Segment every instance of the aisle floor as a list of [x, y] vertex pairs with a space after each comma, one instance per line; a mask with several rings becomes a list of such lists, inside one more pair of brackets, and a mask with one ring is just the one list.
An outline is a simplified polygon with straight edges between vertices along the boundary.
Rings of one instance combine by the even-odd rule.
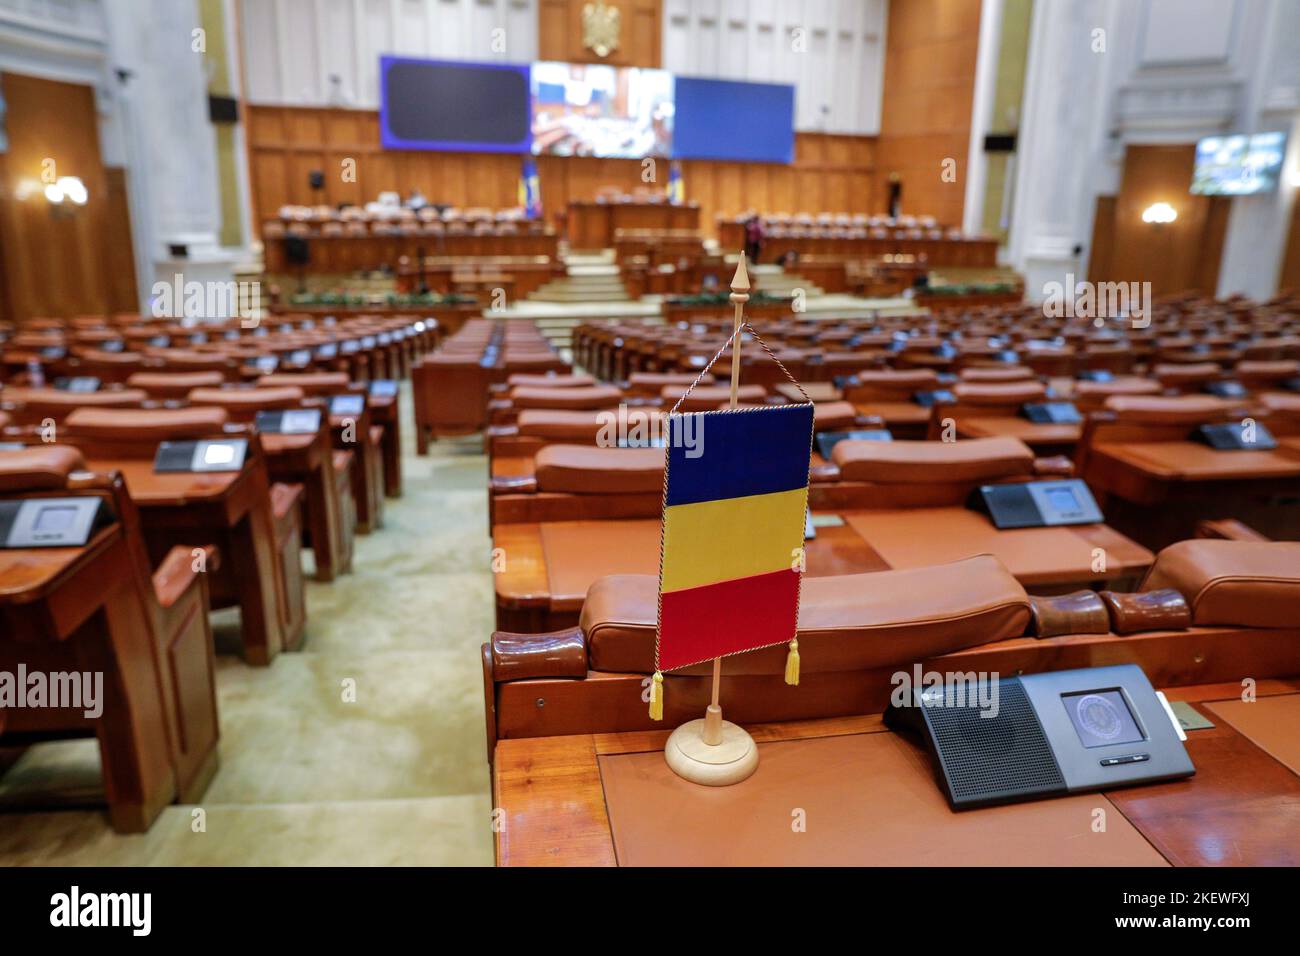
[[[221, 766], [199, 805], [171, 805], [144, 835], [121, 836], [111, 831], [104, 811], [97, 744], [92, 740], [42, 744], [27, 750], [0, 778], [0, 865], [38, 864], [61, 865], [491, 865], [492, 857], [490, 790], [486, 757], [479, 647], [494, 626], [486, 500], [486, 461], [478, 436], [434, 443], [427, 458], [415, 455], [409, 384], [402, 388], [404, 496], [386, 501], [384, 528], [357, 538], [353, 572], [327, 584], [309, 582], [307, 637], [302, 652], [280, 654], [268, 669], [248, 667], [237, 655], [237, 614], [225, 610], [215, 615]], [[355, 681], [355, 702], [344, 702], [345, 681]], [[202, 807], [205, 829], [197, 830], [195, 808]]]

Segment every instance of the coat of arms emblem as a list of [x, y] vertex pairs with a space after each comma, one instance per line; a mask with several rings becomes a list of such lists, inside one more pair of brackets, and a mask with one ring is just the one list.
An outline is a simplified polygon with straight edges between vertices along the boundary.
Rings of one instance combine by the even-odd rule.
[[618, 48], [621, 14], [618, 8], [607, 4], [600, 0], [585, 4], [582, 11], [583, 29], [583, 45], [602, 59]]

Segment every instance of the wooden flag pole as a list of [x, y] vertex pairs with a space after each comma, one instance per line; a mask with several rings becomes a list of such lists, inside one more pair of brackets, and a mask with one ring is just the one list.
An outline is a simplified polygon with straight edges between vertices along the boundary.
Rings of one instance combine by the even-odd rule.
[[[665, 747], [665, 756], [670, 768], [681, 777], [696, 783], [714, 786], [724, 786], [740, 782], [753, 774], [758, 762], [757, 748], [753, 739], [743, 728], [723, 720], [720, 703], [721, 657], [714, 657], [712, 672], [712, 697], [704, 719], [690, 721], [674, 730]], [[749, 297], [750, 284], [746, 268], [745, 256], [742, 252], [731, 286], [730, 301], [735, 305], [731, 353], [730, 409], [738, 407], [741, 344], [740, 329], [743, 323], [743, 308]]]
[[[744, 304], [748, 301], [750, 284], [747, 273], [745, 255], [742, 251], [731, 285], [732, 291], [729, 298], [734, 307], [733, 332], [730, 353], [731, 366], [729, 408], [734, 409], [738, 406], [741, 360], [741, 341], [740, 330], [744, 320], [743, 315]], [[718, 746], [723, 740], [722, 715], [720, 703], [721, 658], [713, 659], [711, 705], [707, 708], [703, 735], [705, 743], [711, 746]]]

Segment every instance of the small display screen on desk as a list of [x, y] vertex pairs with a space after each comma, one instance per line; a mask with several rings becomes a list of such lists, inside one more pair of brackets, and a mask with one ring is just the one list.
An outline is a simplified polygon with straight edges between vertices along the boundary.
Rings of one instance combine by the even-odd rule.
[[1121, 691], [1117, 689], [1109, 689], [1061, 695], [1062, 702], [1083, 746], [1087, 748], [1138, 742], [1145, 739]]
[[330, 402], [330, 415], [361, 415], [365, 409], [365, 396], [361, 394], [334, 395]]

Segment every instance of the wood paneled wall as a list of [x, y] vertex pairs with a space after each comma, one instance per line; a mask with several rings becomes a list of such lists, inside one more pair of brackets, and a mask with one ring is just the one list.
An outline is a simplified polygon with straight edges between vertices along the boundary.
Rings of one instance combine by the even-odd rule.
[[1300, 290], [1300, 197], [1292, 205], [1292, 216], [1279, 276], [1278, 290]]
[[[247, 117], [255, 222], [258, 228], [284, 204], [363, 203], [375, 199], [381, 190], [398, 190], [404, 197], [417, 187], [429, 200], [463, 206], [507, 207], [516, 205], [521, 158], [511, 155], [385, 150], [380, 147], [377, 112], [359, 110], [248, 106]], [[701, 204], [703, 227], [712, 235], [716, 215], [733, 215], [752, 208], [767, 212], [879, 212], [882, 205], [872, 202], [876, 143], [872, 137], [797, 134], [795, 163], [790, 166], [731, 162], [687, 161], [682, 164], [687, 199]], [[537, 159], [544, 208], [548, 218], [563, 210], [570, 199], [592, 199], [602, 186], [615, 186], [628, 191], [643, 185], [641, 161], [542, 156]], [[308, 184], [312, 169], [325, 172], [325, 188], [314, 195]], [[657, 187], [666, 188], [669, 163], [660, 160], [655, 171]], [[345, 178], [345, 160], [355, 160], [355, 181]]]
[[[1099, 198], [1088, 274], [1089, 281], [1151, 281], [1154, 296], [1194, 289], [1213, 296], [1216, 291], [1230, 204], [1229, 198], [1199, 196], [1189, 193], [1195, 154], [1195, 144], [1129, 146], [1126, 151], [1119, 195]], [[1175, 222], [1161, 225], [1142, 222], [1142, 211], [1150, 205], [1161, 201], [1170, 203], [1178, 213]]]
[[606, 57], [599, 57], [583, 44], [583, 9], [590, 0], [541, 0], [539, 7], [538, 49], [540, 59], [580, 63], [604, 63], [622, 66], [657, 67], [661, 66], [662, 10], [661, 0], [604, 0], [606, 6], [617, 9], [620, 15], [619, 46]]
[[[890, 174], [897, 174], [902, 184], [902, 212], [935, 216], [945, 225], [960, 225], [962, 221], [981, 8], [980, 0], [895, 0], [888, 5], [881, 126], [879, 145], [877, 206], [883, 209], [887, 199], [887, 184]], [[944, 159], [956, 160], [956, 178], [952, 183], [942, 179]]]
[[[57, 82], [6, 72], [0, 78], [7, 107], [8, 150], [0, 155], [0, 268], [3, 272], [3, 317], [20, 323], [34, 316], [68, 316], [132, 311], [138, 308], [124, 172], [106, 170], [102, 164], [93, 91], [89, 86]], [[31, 181], [42, 187], [43, 160], [53, 159], [57, 176], [79, 176], [90, 195], [86, 206], [48, 204], [39, 189], [23, 201], [17, 198], [20, 182]]]

